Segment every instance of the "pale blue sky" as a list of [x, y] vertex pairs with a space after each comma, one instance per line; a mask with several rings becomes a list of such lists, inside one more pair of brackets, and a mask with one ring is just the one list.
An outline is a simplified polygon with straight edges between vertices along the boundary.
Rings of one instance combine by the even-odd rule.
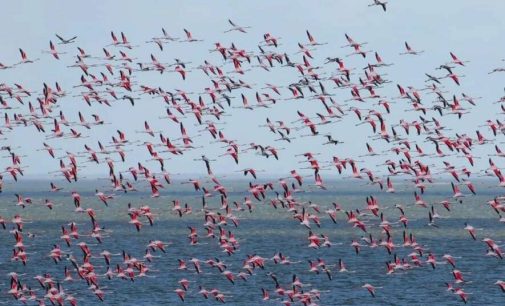
[[[445, 125], [458, 125], [458, 131], [474, 135], [477, 126], [494, 117], [499, 107], [491, 104], [502, 96], [505, 74], [488, 75], [488, 71], [505, 63], [499, 61], [505, 57], [503, 39], [505, 1], [389, 1], [387, 14], [377, 7], [368, 8], [369, 0], [351, 1], [49, 1], [19, 1], [4, 3], [2, 7], [4, 29], [0, 46], [0, 62], [7, 64], [19, 61], [18, 47], [23, 48], [32, 58], [42, 58], [38, 63], [0, 72], [0, 81], [10, 84], [17, 82], [30, 89], [41, 90], [43, 81], [52, 84], [57, 80], [68, 91], [79, 82], [80, 70], [68, 68], [79, 45], [92, 55], [102, 55], [102, 47], [110, 43], [110, 31], [125, 32], [132, 44], [142, 46], [126, 53], [146, 62], [152, 52], [163, 63], [179, 58], [197, 65], [206, 59], [216, 64], [222, 64], [219, 55], [207, 53], [216, 41], [228, 46], [233, 41], [238, 47], [256, 51], [256, 46], [266, 32], [282, 37], [279, 49], [292, 54], [297, 51], [297, 42], [306, 42], [305, 29], [309, 30], [318, 41], [330, 43], [313, 52], [313, 65], [321, 65], [326, 57], [343, 57], [347, 66], [361, 69], [373, 58], [344, 57], [351, 50], [339, 48], [346, 43], [344, 32], [359, 41], [368, 41], [364, 49], [378, 51], [386, 62], [395, 62], [394, 66], [382, 70], [392, 83], [379, 90], [380, 95], [397, 96], [396, 83], [423, 88], [425, 72], [441, 75], [434, 68], [448, 61], [450, 50], [471, 63], [457, 72], [466, 75], [458, 88], [446, 80], [447, 90], [459, 95], [463, 92], [473, 96], [482, 96], [478, 106], [462, 121], [444, 117]], [[344, 158], [363, 154], [366, 140], [379, 152], [387, 148], [382, 142], [369, 140], [370, 128], [366, 126], [355, 127], [356, 118], [352, 114], [340, 123], [320, 128], [321, 133], [329, 132], [346, 143], [338, 147], [319, 146], [324, 140], [320, 137], [295, 139], [291, 145], [272, 141], [277, 137], [257, 125], [264, 124], [265, 119], [292, 121], [297, 118], [295, 110], [300, 110], [311, 117], [324, 110], [318, 101], [285, 101], [271, 109], [248, 110], [234, 109], [232, 117], [226, 117], [225, 134], [243, 144], [251, 142], [288, 148], [280, 152], [280, 161], [242, 153], [239, 166], [235, 166], [231, 158], [225, 156], [212, 164], [215, 172], [226, 173], [249, 167], [267, 170], [271, 174], [287, 174], [290, 169], [302, 167], [292, 155], [310, 150], [323, 153], [318, 159], [328, 162], [334, 154]], [[164, 106], [160, 99], [144, 98], [133, 108], [123, 101], [111, 108], [94, 104], [91, 109], [80, 99], [69, 96], [59, 102], [68, 119], [77, 120], [77, 112], [81, 110], [89, 121], [93, 112], [112, 124], [87, 131], [79, 127], [90, 139], [48, 141], [56, 147], [62, 147], [73, 152], [82, 151], [85, 143], [97, 149], [96, 140], [109, 141], [116, 128], [124, 130], [130, 139], [145, 139], [146, 135], [133, 132], [142, 129], [146, 118], [153, 128], [172, 138], [180, 137], [178, 125], [157, 118], [164, 115]], [[42, 145], [44, 138], [32, 128], [17, 128], [7, 135], [9, 144], [23, 146], [15, 151], [28, 156], [23, 159], [29, 175], [42, 175], [59, 167], [57, 161], [50, 160], [45, 152], [36, 152]], [[137, 73], [139, 83], [162, 87], [167, 90], [179, 89], [200, 92], [211, 83], [201, 71], [192, 71], [184, 83], [177, 74]], [[270, 73], [256, 70], [247, 73], [241, 78], [260, 87], [266, 82], [283, 85], [296, 81], [298, 76], [294, 70], [279, 67]], [[154, 44], [144, 45], [152, 36], [160, 36], [162, 26], [173, 36], [184, 37], [183, 27], [189, 29], [195, 37], [206, 41], [193, 44], [171, 43], [162, 53]], [[202, 163], [192, 161], [203, 152], [196, 150], [181, 157], [168, 160], [165, 167], [172, 173], [205, 173]], [[49, 40], [55, 41], [54, 32], [66, 37], [78, 35], [77, 44], [57, 47], [61, 51], [69, 52], [58, 62], [40, 51], [48, 49]], [[128, 162], [118, 168], [127, 168], [141, 161], [155, 170], [158, 164], [144, 161], [149, 157], [145, 148], [136, 148], [128, 154]], [[397, 123], [401, 117], [411, 121], [419, 118], [417, 113], [404, 113], [399, 100], [388, 118], [388, 123]], [[205, 154], [213, 158], [225, 151], [219, 144], [208, 145], [208, 132], [194, 141], [205, 146]], [[247, 35], [236, 32], [224, 34], [228, 17], [240, 25], [252, 26]], [[426, 50], [420, 57], [399, 56], [407, 40], [414, 49]], [[87, 167], [81, 171], [89, 175], [106, 174], [105, 165]], [[336, 100], [342, 102], [350, 97], [349, 90], [334, 90], [327, 86], [328, 91], [336, 94]], [[387, 157], [368, 158], [362, 166], [373, 168]], [[197, 134], [192, 117], [184, 121], [190, 134]], [[490, 152], [492, 146], [475, 149], [474, 155]], [[255, 90], [244, 91], [253, 104]], [[485, 169], [486, 159], [477, 161], [477, 169]], [[422, 148], [431, 152], [434, 145], [422, 143]], [[241, 104], [239, 92], [234, 92], [236, 106]], [[463, 160], [447, 157], [448, 161], [461, 165]], [[3, 169], [8, 163], [4, 158], [0, 163]], [[300, 61], [301, 57], [292, 55], [291, 60]], [[480, 128], [488, 137], [492, 135], [484, 128]], [[289, 96], [287, 89], [283, 89], [283, 96]], [[428, 103], [432, 96], [424, 95]], [[96, 74], [105, 69], [95, 69]], [[228, 65], [225, 71], [233, 69]]]

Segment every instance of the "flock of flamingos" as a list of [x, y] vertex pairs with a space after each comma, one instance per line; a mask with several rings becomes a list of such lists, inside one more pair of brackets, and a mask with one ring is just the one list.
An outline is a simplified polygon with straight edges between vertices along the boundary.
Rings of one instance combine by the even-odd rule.
[[[241, 214], [254, 214], [257, 208], [282, 210], [294, 226], [307, 228], [307, 248], [323, 249], [329, 247], [352, 248], [358, 257], [363, 247], [391, 254], [383, 273], [390, 274], [417, 269], [431, 269], [439, 274], [438, 264], [450, 265], [453, 278], [441, 292], [448, 291], [465, 303], [472, 297], [465, 287], [467, 275], [458, 269], [458, 254], [434, 252], [415, 237], [415, 229], [409, 225], [409, 211], [414, 207], [425, 207], [426, 225], [436, 227], [440, 209], [450, 215], [452, 208], [480, 191], [473, 178], [483, 176], [495, 180], [497, 186], [505, 187], [505, 176], [494, 162], [505, 156], [495, 139], [501, 135], [505, 127], [497, 118], [477, 123], [474, 136], [459, 132], [457, 125], [445, 126], [446, 118], [464, 120], [469, 113], [478, 111], [479, 98], [460, 92], [465, 85], [463, 74], [469, 61], [448, 50], [438, 67], [425, 74], [425, 83], [415, 86], [388, 79], [387, 72], [395, 66], [360, 38], [345, 33], [334, 47], [340, 55], [323, 57], [318, 51], [320, 46], [335, 43], [319, 41], [315, 32], [300, 33], [298, 46], [286, 46], [274, 31], [258, 38], [257, 49], [245, 50], [237, 43], [208, 43], [186, 28], [179, 39], [163, 29], [159, 34], [141, 41], [130, 41], [126, 32], [110, 32], [110, 42], [100, 50], [85, 50], [79, 46], [79, 38], [56, 35], [49, 43], [49, 49], [37, 56], [35, 50], [19, 49], [19, 63], [0, 63], [0, 73], [48, 60], [63, 65], [77, 76], [75, 86], [67, 88], [41, 80], [40, 90], [29, 88], [18, 82], [0, 84], [2, 151], [9, 156], [2, 159], [0, 190], [6, 191], [22, 184], [32, 168], [25, 166], [18, 147], [7, 142], [19, 129], [31, 130], [31, 143], [48, 158], [42, 162], [53, 165], [55, 177], [46, 191], [67, 195], [61, 204], [89, 217], [90, 232], [82, 234], [74, 221], [53, 225], [61, 230], [61, 238], [48, 245], [45, 265], [59, 265], [60, 275], [9, 272], [9, 291], [1, 293], [24, 303], [76, 305], [80, 302], [73, 292], [64, 288], [66, 282], [83, 282], [99, 301], [107, 301], [108, 278], [132, 280], [156, 274], [157, 256], [172, 256], [169, 241], [151, 240], [146, 244], [144, 258], [134, 258], [125, 250], [122, 255], [107, 251], [109, 237], [100, 224], [100, 211], [115, 205], [119, 194], [140, 192], [148, 186], [148, 195], [141, 205], [133, 203], [124, 208], [124, 219], [133, 235], [147, 226], [157, 226], [157, 213], [149, 207], [149, 198], [164, 197], [174, 183], [169, 171], [170, 164], [193, 150], [201, 157], [190, 166], [201, 165], [203, 178], [184, 181], [194, 187], [195, 204], [167, 200], [167, 208], [184, 225], [185, 215], [201, 215], [201, 228], [189, 227], [188, 248], [204, 240], [217, 247], [216, 259], [179, 259], [179, 269], [194, 274], [210, 268], [232, 283], [254, 277], [259, 269], [266, 273], [271, 265], [294, 264], [283, 253], [246, 255], [242, 267], [226, 267], [226, 256], [240, 256], [240, 238], [233, 233]], [[413, 190], [412, 202], [385, 207], [378, 196], [370, 196], [351, 210], [345, 210], [337, 203], [303, 202], [298, 195], [303, 191], [326, 192], [325, 172], [349, 181], [368, 184], [377, 192], [394, 193], [397, 178], [403, 178]], [[143, 118], [137, 122], [122, 123], [138, 127], [136, 135], [127, 135], [120, 126], [111, 126], [110, 136], [96, 143], [87, 143], [86, 138], [96, 128], [110, 123], [98, 112], [89, 118], [76, 108], [67, 118], [61, 106], [67, 99], [82, 100], [78, 108], [117, 107], [132, 111], [147, 99], [165, 106], [166, 112], [159, 118]], [[291, 103], [298, 119], [293, 121], [267, 117], [257, 124], [262, 132], [276, 134], [274, 143], [262, 143], [258, 134], [258, 143], [243, 143], [226, 135], [222, 123], [237, 113], [258, 112]], [[283, 283], [271, 272], [271, 287], [257, 288], [258, 301], [272, 300], [287, 305], [324, 303], [324, 294], [316, 288], [306, 286], [301, 276], [293, 275], [291, 283]], [[0, 217], [0, 223], [12, 238], [12, 261], [20, 265], [37, 265], [39, 261], [31, 261], [30, 246], [38, 242], [29, 228], [37, 219], [28, 221], [20, 214]], [[264, 180], [261, 165], [243, 164], [243, 156], [253, 155], [257, 159], [280, 160], [289, 153], [289, 146], [309, 138], [318, 140], [320, 147], [314, 147], [297, 157], [300, 163], [282, 177]], [[90, 163], [100, 166], [112, 187], [92, 190], [104, 208], [94, 210], [76, 190], [82, 166]], [[317, 152], [339, 148], [345, 153], [345, 144], [338, 137], [338, 130], [366, 124], [370, 137], [355, 140], [365, 149], [362, 156], [335, 155], [331, 160], [320, 160]], [[235, 167], [229, 172], [242, 171], [247, 195], [242, 202], [229, 202], [226, 182], [212, 171], [217, 159], [232, 159]], [[468, 239], [482, 245], [482, 255], [491, 261], [501, 261], [505, 255], [496, 237], [481, 235], [480, 230], [465, 222], [459, 230], [468, 232]], [[173, 44], [211, 48], [209, 59], [191, 63], [181, 59], [166, 62], [162, 60]], [[184, 278], [168, 294], [176, 294], [183, 302], [189, 294], [224, 303], [227, 295], [219, 288], [191, 290], [194, 285]], [[345, 223], [363, 239], [351, 239], [338, 246], [318, 230], [320, 223]], [[45, 205], [49, 209], [62, 209], [49, 198], [42, 200], [32, 199], [27, 192], [16, 194], [16, 199], [3, 197], [2, 205], [14, 205], [26, 211], [37, 205]], [[333, 274], [348, 272], [343, 258], [336, 263], [326, 264], [323, 259], [298, 264], [307, 266], [307, 271], [325, 274], [331, 279]], [[162, 78], [174, 72], [188, 89], [163, 88], [138, 81], [140, 73]], [[282, 84], [266, 79], [247, 80], [252, 71], [281, 71], [293, 81]], [[422, 197], [436, 181], [446, 185], [453, 195], [430, 203]], [[489, 209], [496, 213], [496, 222], [504, 222], [505, 202], [499, 195], [489, 199]], [[426, 56], [414, 43], [405, 42], [397, 51], [403, 58]], [[249, 28], [228, 20], [227, 35], [236, 38], [248, 35]], [[381, 284], [362, 283], [362, 291], [372, 299], [381, 293]], [[127, 152], [141, 147], [150, 156], [148, 160], [131, 160]], [[392, 121], [390, 113], [410, 111], [419, 119]], [[192, 77], [197, 74], [208, 79], [206, 88], [190, 88]], [[209, 143], [222, 145], [221, 155], [211, 156], [204, 150]], [[497, 108], [497, 113], [505, 112], [505, 96], [495, 101], [482, 102]], [[373, 168], [361, 167], [371, 157], [382, 158], [382, 163]], [[475, 169], [475, 158], [489, 159], [487, 169]], [[63, 149], [69, 143], [78, 143], [82, 151], [74, 152]], [[497, 280], [489, 285], [505, 292], [505, 280]], [[454, 166], [447, 159], [464, 158], [465, 167]], [[390, 87], [397, 87], [397, 96], [386, 96], [381, 92]], [[355, 57], [364, 64], [354, 68], [345, 64]], [[471, 154], [476, 147], [486, 148], [487, 156]], [[160, 132], [150, 125], [156, 121], [168, 127]], [[400, 247], [411, 253], [403, 258], [395, 255]], [[377, 143], [388, 148], [385, 152], [373, 150]], [[505, 67], [482, 73], [493, 73], [505, 72]], [[374, 227], [381, 237], [368, 235]], [[312, 106], [300, 112], [300, 103]], [[344, 118], [354, 124], [338, 125]], [[374, 4], [386, 8], [384, 3], [375, 0]], [[301, 175], [310, 168], [311, 176]], [[132, 52], [142, 56], [134, 59]]]

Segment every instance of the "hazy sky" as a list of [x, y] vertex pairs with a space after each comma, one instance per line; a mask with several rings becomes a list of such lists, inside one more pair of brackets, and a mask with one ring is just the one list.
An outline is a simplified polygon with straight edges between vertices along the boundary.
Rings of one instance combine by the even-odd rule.
[[[94, 104], [91, 109], [78, 97], [71, 97], [82, 89], [71, 87], [79, 83], [81, 70], [66, 67], [74, 62], [77, 45], [93, 55], [102, 55], [102, 48], [110, 43], [110, 31], [125, 33], [136, 48], [125, 52], [139, 61], [148, 62], [152, 53], [162, 62], [172, 62], [175, 57], [193, 63], [189, 66], [197, 66], [206, 59], [217, 65], [222, 63], [220, 55], [208, 52], [216, 41], [228, 46], [233, 42], [240, 48], [257, 52], [257, 46], [266, 32], [282, 38], [279, 50], [292, 54], [298, 51], [297, 43], [307, 41], [304, 30], [309, 30], [318, 41], [329, 43], [312, 52], [315, 59], [311, 61], [314, 66], [323, 64], [326, 57], [342, 57], [348, 66], [360, 69], [374, 58], [346, 57], [351, 49], [339, 47], [346, 44], [344, 33], [351, 35], [355, 40], [368, 42], [363, 49], [378, 51], [386, 62], [393, 62], [394, 66], [380, 70], [393, 82], [378, 90], [379, 94], [391, 97], [398, 95], [395, 84], [411, 85], [419, 89], [425, 86], [424, 72], [437, 75], [443, 73], [433, 69], [450, 60], [449, 52], [453, 51], [462, 59], [472, 61], [456, 72], [464, 75], [461, 87], [454, 86], [449, 80], [444, 81], [448, 95], [465, 93], [477, 97], [483, 97], [476, 108], [462, 120], [445, 116], [442, 122], [474, 136], [476, 129], [488, 119], [494, 119], [499, 106], [491, 104], [502, 96], [505, 74], [487, 75], [489, 71], [505, 63], [500, 60], [505, 57], [503, 38], [505, 1], [389, 1], [387, 14], [377, 7], [370, 8], [366, 0], [330, 1], [289, 1], [9, 1], [2, 5], [3, 21], [2, 42], [0, 46], [0, 63], [9, 64], [19, 61], [18, 48], [23, 48], [31, 58], [42, 58], [34, 64], [0, 72], [0, 82], [10, 84], [19, 83], [30, 89], [40, 91], [44, 82], [51, 84], [58, 80], [64, 89], [73, 93], [59, 101], [60, 108], [70, 121], [76, 121], [80, 110], [90, 122], [94, 112], [111, 124], [87, 130], [81, 127], [76, 128], [89, 138], [78, 140], [48, 140], [53, 146], [73, 152], [83, 151], [85, 143], [97, 149], [97, 139], [107, 144], [118, 128], [125, 131], [129, 139], [146, 141], [149, 137], [135, 132], [143, 129], [143, 120], [148, 120], [154, 130], [160, 130], [172, 139], [180, 137], [179, 126], [159, 117], [166, 114], [162, 99], [143, 96], [133, 108], [124, 100], [110, 107]], [[244, 144], [252, 142], [286, 148], [280, 151], [280, 161], [249, 154], [241, 154], [238, 167], [228, 155], [213, 163], [214, 172], [229, 173], [248, 167], [262, 169], [272, 174], [286, 175], [290, 169], [303, 167], [293, 155], [309, 151], [321, 152], [320, 161], [330, 161], [331, 156], [352, 157], [365, 153], [365, 142], [369, 142], [379, 152], [388, 148], [383, 142], [366, 138], [371, 134], [369, 125], [355, 126], [357, 121], [353, 113], [338, 123], [320, 127], [321, 134], [330, 133], [345, 143], [336, 147], [321, 146], [322, 137], [298, 137], [290, 144], [275, 142], [277, 136], [258, 126], [267, 118], [289, 122], [297, 119], [296, 111], [300, 110], [311, 117], [317, 112], [324, 112], [321, 103], [308, 99], [304, 101], [283, 101], [272, 108], [252, 111], [241, 109], [228, 110], [233, 116], [224, 118], [226, 124], [220, 127], [228, 137]], [[0, 143], [22, 147], [14, 151], [22, 155], [29, 175], [43, 175], [58, 168], [58, 161], [50, 159], [46, 152], [38, 152], [45, 138], [32, 127], [15, 129]], [[136, 73], [135, 82], [169, 90], [180, 89], [190, 92], [200, 93], [211, 84], [209, 78], [195, 68], [183, 82], [175, 73]], [[206, 147], [166, 161], [167, 170], [174, 173], [205, 174], [203, 163], [192, 160], [203, 153], [214, 159], [225, 151], [221, 144], [209, 144], [210, 136], [205, 132], [195, 139], [195, 144]], [[257, 68], [239, 78], [256, 85], [253, 90], [243, 91], [254, 105], [254, 92], [268, 83], [284, 85], [297, 81], [299, 75], [291, 68], [279, 67], [268, 73]], [[151, 37], [160, 36], [162, 26], [173, 36], [184, 37], [183, 27], [204, 42], [168, 44], [162, 52], [153, 44], [145, 44]], [[60, 62], [41, 52], [48, 49], [49, 39], [56, 43], [55, 32], [65, 37], [79, 36], [75, 44], [57, 47], [64, 53]], [[133, 146], [127, 154], [127, 162], [117, 168], [126, 169], [140, 161], [155, 170], [159, 166], [153, 162], [145, 162], [148, 157], [146, 148]], [[390, 125], [402, 119], [417, 120], [419, 113], [403, 112], [405, 100], [398, 100], [388, 118]], [[349, 89], [334, 89], [328, 83], [327, 88], [342, 105], [350, 96]], [[251, 26], [247, 33], [222, 33], [229, 28], [228, 17], [240, 25]], [[413, 48], [426, 51], [420, 56], [398, 56], [404, 49], [404, 41], [408, 41]], [[82, 172], [89, 175], [106, 174], [106, 166], [86, 165]], [[199, 133], [191, 114], [183, 121], [191, 136]], [[388, 157], [367, 158], [363, 166], [373, 168]], [[241, 105], [240, 91], [234, 91], [234, 105]], [[433, 151], [433, 145], [417, 139], [426, 151]], [[475, 149], [474, 154], [491, 151], [491, 145]], [[423, 96], [429, 106], [434, 96], [423, 91]], [[486, 168], [486, 158], [477, 162], [477, 169]], [[15, 112], [27, 113], [26, 105], [17, 110], [8, 111], [11, 116]], [[446, 157], [448, 161], [461, 165], [462, 159]], [[4, 169], [10, 161], [1, 159], [0, 166]], [[293, 61], [301, 61], [300, 54], [290, 56]], [[97, 76], [104, 67], [90, 69]], [[228, 63], [224, 71], [232, 71], [232, 66]], [[290, 96], [289, 91], [284, 87], [283, 96]], [[372, 103], [368, 102], [361, 107], [369, 109]], [[112, 52], [119, 53], [114, 47], [107, 47]], [[325, 68], [327, 74], [336, 70]], [[159, 142], [158, 136], [149, 141]], [[208, 96], [203, 95], [206, 102], [210, 103]], [[307, 129], [296, 134], [307, 134]], [[191, 97], [197, 101], [197, 93]], [[490, 132], [481, 127], [486, 135]]]

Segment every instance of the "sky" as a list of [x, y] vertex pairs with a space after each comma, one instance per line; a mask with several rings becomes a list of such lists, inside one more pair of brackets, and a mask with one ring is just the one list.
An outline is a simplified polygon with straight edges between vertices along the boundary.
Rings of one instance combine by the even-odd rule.
[[[72, 97], [82, 89], [75, 88], [82, 73], [79, 69], [66, 67], [74, 63], [77, 45], [93, 55], [102, 55], [102, 48], [110, 43], [110, 31], [125, 33], [132, 44], [140, 47], [125, 51], [139, 61], [148, 62], [152, 53], [162, 62], [170, 62], [176, 58], [192, 62], [189, 66], [196, 67], [206, 59], [216, 64], [223, 64], [220, 55], [208, 52], [216, 41], [228, 46], [233, 42], [239, 47], [256, 52], [265, 32], [281, 38], [279, 49], [292, 54], [298, 51], [297, 42], [307, 42], [305, 31], [309, 30], [318, 41], [327, 43], [313, 51], [313, 66], [322, 65], [326, 57], [342, 57], [348, 67], [364, 68], [373, 58], [347, 57], [349, 49], [340, 47], [346, 44], [345, 32], [360, 42], [367, 42], [363, 49], [378, 51], [385, 61], [395, 64], [382, 71], [391, 82], [380, 89], [380, 94], [391, 97], [398, 95], [396, 84], [421, 88], [425, 86], [424, 72], [440, 75], [434, 68], [450, 60], [449, 51], [455, 52], [461, 59], [471, 61], [457, 73], [464, 75], [461, 88], [444, 81], [447, 91], [458, 95], [464, 93], [481, 98], [477, 107], [462, 120], [445, 116], [443, 122], [473, 136], [477, 128], [488, 134], [488, 130], [480, 126], [488, 119], [494, 119], [499, 108], [494, 102], [502, 96], [505, 74], [488, 75], [489, 71], [504, 64], [505, 46], [502, 42], [505, 23], [502, 13], [505, 9], [505, 1], [389, 1], [387, 14], [377, 7], [367, 7], [373, 1], [353, 0], [349, 1], [45, 1], [23, 1], [7, 2], [2, 5], [4, 29], [0, 46], [0, 62], [6, 64], [19, 62], [18, 48], [23, 48], [31, 58], [41, 58], [35, 63], [0, 72], [0, 83], [19, 83], [30, 89], [40, 91], [43, 83], [54, 84], [57, 80], [70, 94], [58, 102], [68, 119], [77, 120], [77, 112], [81, 111], [89, 121], [92, 113], [98, 114], [109, 124], [89, 130], [78, 128], [87, 138], [79, 140], [47, 140], [52, 146], [63, 149], [57, 155], [63, 155], [64, 151], [81, 152], [85, 143], [97, 149], [97, 141], [109, 142], [116, 129], [124, 130], [129, 139], [145, 141], [149, 137], [136, 131], [142, 131], [144, 120], [148, 120], [150, 125], [172, 139], [180, 137], [179, 126], [165, 119], [157, 119], [166, 113], [162, 100], [144, 96], [132, 107], [126, 103], [118, 103], [110, 107], [94, 104], [91, 109], [78, 97]], [[331, 161], [331, 156], [356, 157], [365, 153], [365, 142], [369, 142], [378, 153], [390, 147], [383, 142], [367, 138], [371, 133], [368, 125], [356, 126], [357, 121], [354, 115], [347, 116], [341, 122], [319, 127], [322, 134], [330, 133], [344, 143], [336, 147], [321, 146], [322, 137], [298, 137], [308, 131], [299, 131], [291, 144], [274, 141], [278, 137], [261, 126], [267, 118], [289, 122], [297, 119], [296, 111], [300, 110], [311, 117], [324, 110], [319, 102], [307, 99], [303, 101], [283, 101], [273, 108], [253, 110], [231, 109], [222, 127], [226, 136], [243, 144], [254, 142], [281, 148], [279, 161], [251, 154], [241, 154], [239, 165], [235, 165], [229, 156], [218, 157], [226, 151], [222, 144], [209, 144], [210, 136], [189, 117], [182, 120], [196, 144], [205, 146], [166, 161], [168, 172], [189, 175], [205, 175], [203, 162], [192, 160], [203, 154], [214, 159], [213, 168], [216, 173], [231, 175], [244, 168], [253, 167], [274, 175], [288, 175], [291, 169], [304, 167], [303, 159], [294, 155], [309, 151], [319, 152], [321, 161]], [[0, 144], [18, 147], [15, 151], [22, 156], [28, 176], [45, 177], [58, 168], [58, 161], [50, 159], [46, 152], [38, 151], [46, 139], [32, 127], [7, 132]], [[193, 99], [211, 84], [208, 77], [194, 68], [183, 82], [176, 73], [136, 73], [135, 82], [171, 90], [176, 88], [195, 93]], [[257, 68], [239, 77], [261, 89], [267, 83], [284, 85], [297, 81], [298, 75], [291, 69], [280, 67], [268, 73]], [[145, 44], [150, 38], [161, 35], [162, 26], [173, 36], [184, 37], [184, 27], [204, 42], [168, 44], [162, 52], [153, 44]], [[127, 150], [127, 163], [117, 166], [125, 170], [139, 161], [153, 168], [158, 168], [156, 163], [145, 161], [149, 158], [145, 147], [134, 145]], [[55, 32], [65, 37], [78, 36], [76, 44], [57, 47], [63, 54], [60, 62], [41, 52], [49, 48], [49, 39], [56, 43]], [[396, 124], [400, 119], [417, 120], [419, 114], [405, 111], [404, 101], [400, 100], [393, 105], [393, 112], [387, 119]], [[91, 177], [106, 174], [106, 166], [83, 163], [82, 174]], [[237, 32], [222, 33], [229, 28], [228, 17], [239, 25], [250, 26], [247, 34]], [[406, 40], [413, 48], [426, 51], [421, 56], [400, 56]], [[339, 104], [350, 98], [349, 89], [330, 89]], [[387, 157], [366, 158], [362, 165], [373, 169]], [[417, 142], [432, 152], [433, 146], [419, 137]], [[235, 106], [240, 106], [240, 91], [233, 92]], [[488, 153], [491, 146], [475, 149], [474, 154]], [[463, 159], [447, 156], [450, 163], [463, 164]], [[243, 91], [253, 104], [255, 90]], [[477, 162], [476, 168], [484, 169], [487, 161], [483, 158]], [[2, 158], [0, 162], [2, 168], [9, 166], [9, 159]], [[427, 101], [431, 101], [434, 95], [422, 92]], [[26, 105], [17, 110], [7, 111], [26, 113]], [[302, 60], [299, 54], [290, 56], [295, 61]], [[118, 49], [108, 46], [109, 51], [117, 53]], [[98, 75], [103, 68], [91, 70]], [[368, 102], [363, 108], [369, 109], [372, 103]], [[228, 63], [224, 71], [232, 71]], [[290, 94], [284, 87], [283, 96]], [[328, 74], [336, 70], [324, 69]], [[157, 136], [149, 141], [158, 142]]]

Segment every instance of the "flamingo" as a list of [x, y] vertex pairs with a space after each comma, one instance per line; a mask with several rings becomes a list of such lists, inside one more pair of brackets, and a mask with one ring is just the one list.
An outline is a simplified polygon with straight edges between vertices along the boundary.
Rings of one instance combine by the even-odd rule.
[[424, 50], [419, 51], [412, 49], [408, 42], [406, 42], [404, 43], [406, 50], [407, 51], [399, 54], [402, 55], [421, 55], [419, 54], [424, 53]]
[[57, 34], [54, 35], [60, 40], [60, 44], [69, 44], [74, 43], [77, 38], [77, 36], [74, 36], [68, 39], [66, 39], [61, 36]]
[[39, 60], [39, 58], [33, 59], [29, 59], [26, 53], [23, 49], [19, 48], [19, 50], [21, 57], [21, 61], [15, 65], [24, 64], [33, 63]]
[[67, 54], [64, 52], [58, 52], [55, 47], [55, 46], [52, 41], [49, 42], [50, 48], [50, 50], [49, 51], [45, 51], [43, 52], [48, 53], [52, 55], [55, 59], [60, 60], [59, 55], [63, 54]]
[[381, 288], [379, 287], [375, 287], [372, 285], [367, 283], [362, 286], [362, 288], [364, 288], [368, 290], [368, 291], [371, 295], [371, 296], [375, 298], [376, 296], [376, 288]]
[[250, 26], [239, 26], [234, 23], [234, 22], [229, 19], [228, 18], [228, 23], [233, 27], [230, 29], [225, 31], [225, 33], [227, 33], [233, 31], [238, 31], [243, 33], [247, 33], [246, 29], [250, 28]]
[[382, 2], [379, 0], [373, 0], [375, 1], [371, 4], [369, 4], [369, 8], [371, 6], [381, 6], [384, 12], [386, 12], [386, 6], [387, 2]]

